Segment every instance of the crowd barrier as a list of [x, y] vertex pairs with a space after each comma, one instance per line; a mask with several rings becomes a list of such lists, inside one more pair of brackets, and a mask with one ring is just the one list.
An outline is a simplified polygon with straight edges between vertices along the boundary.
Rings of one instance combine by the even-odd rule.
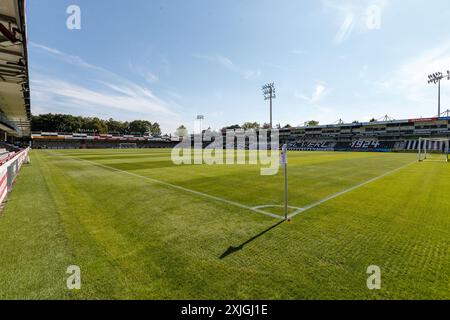
[[29, 148], [28, 148], [13, 155], [5, 161], [0, 165], [0, 204], [5, 199], [8, 193], [12, 190], [13, 184], [22, 165], [28, 158]]

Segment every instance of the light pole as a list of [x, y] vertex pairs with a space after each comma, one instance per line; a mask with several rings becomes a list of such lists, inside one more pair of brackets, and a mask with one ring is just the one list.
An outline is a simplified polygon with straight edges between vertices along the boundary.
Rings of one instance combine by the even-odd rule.
[[199, 120], [200, 124], [200, 134], [202, 134], [202, 120], [204, 120], [204, 115], [197, 115], [197, 120]]
[[429, 85], [431, 83], [438, 84], [438, 117], [440, 117], [441, 111], [441, 93], [440, 95], [441, 89], [441, 80], [447, 77], [448, 80], [450, 80], [450, 71], [447, 71], [447, 76], [444, 76], [441, 72], [437, 72], [429, 75], [428, 78], [429, 79], [428, 81]]
[[272, 99], [274, 99], [276, 98], [275, 89], [274, 83], [270, 83], [268, 84], [267, 84], [262, 87], [264, 98], [266, 100], [270, 100], [270, 129], [272, 129]]
[[285, 221], [289, 220], [288, 215], [288, 186], [287, 177], [288, 179], [287, 170], [287, 144], [283, 144], [280, 155], [280, 163], [284, 168], [284, 207]]

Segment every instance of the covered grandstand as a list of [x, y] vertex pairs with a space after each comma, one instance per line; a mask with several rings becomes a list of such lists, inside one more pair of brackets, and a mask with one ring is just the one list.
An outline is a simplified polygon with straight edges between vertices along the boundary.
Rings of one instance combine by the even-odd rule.
[[28, 161], [28, 148], [23, 148], [23, 141], [27, 141], [30, 135], [30, 96], [28, 70], [27, 46], [25, 12], [24, 0], [2, 0], [0, 7], [0, 203], [4, 200], [11, 189], [22, 164]]
[[[419, 138], [423, 137], [436, 138], [450, 138], [450, 117], [433, 117], [431, 118], [423, 118], [383, 121], [344, 123], [327, 125], [299, 127], [282, 129], [280, 131], [280, 139], [282, 143], [287, 143], [290, 150], [307, 151], [377, 151], [381, 152], [396, 151], [404, 151], [417, 150]], [[433, 148], [439, 148], [439, 145], [433, 145]]]
[[4, 143], [13, 143], [20, 138], [27, 138], [30, 134], [30, 120], [31, 116], [30, 107], [30, 96], [28, 70], [27, 43], [26, 31], [25, 8], [24, 0], [2, 0], [0, 8], [0, 134], [0, 141]]

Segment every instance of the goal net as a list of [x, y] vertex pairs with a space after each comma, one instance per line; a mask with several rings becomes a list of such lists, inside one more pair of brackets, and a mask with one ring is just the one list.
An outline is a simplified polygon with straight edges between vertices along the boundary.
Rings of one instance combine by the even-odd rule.
[[419, 138], [418, 153], [418, 157], [419, 161], [443, 161], [448, 162], [448, 158], [450, 139], [448, 138]]
[[135, 149], [137, 148], [137, 144], [135, 143], [120, 143], [119, 145], [119, 149]]

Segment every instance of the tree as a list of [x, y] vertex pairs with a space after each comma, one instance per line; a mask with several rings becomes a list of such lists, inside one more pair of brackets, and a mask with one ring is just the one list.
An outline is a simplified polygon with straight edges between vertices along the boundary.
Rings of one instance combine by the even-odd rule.
[[226, 127], [225, 127], [221, 129], [221, 132], [224, 133], [228, 130], [234, 130], [241, 129], [241, 127], [237, 124], [233, 125], [230, 126]]
[[159, 123], [156, 122], [151, 125], [151, 134], [156, 136], [161, 135], [161, 131]]
[[96, 117], [92, 118], [86, 118], [86, 121], [83, 127], [83, 129], [93, 132], [99, 133], [102, 134], [107, 133], [107, 126], [104, 120], [102, 120]]
[[142, 135], [146, 133], [151, 131], [151, 127], [152, 125], [149, 121], [143, 120], [135, 120], [131, 122], [130, 122], [128, 126], [128, 131], [132, 134], [138, 134]]
[[305, 126], [315, 126], [319, 125], [319, 122], [314, 120], [310, 120], [310, 121], [305, 122]]
[[188, 135], [188, 131], [186, 127], [184, 125], [180, 125], [182, 126], [178, 127], [175, 133], [175, 135], [179, 137], [186, 136]]
[[270, 129], [270, 124], [268, 123], [264, 123], [262, 127], [262, 129]]
[[293, 127], [289, 124], [288, 124], [283, 127], [283, 128], [288, 129], [286, 128], [291, 128]]
[[253, 129], [257, 129], [260, 128], [260, 124], [256, 122], [246, 122], [242, 125], [242, 129], [247, 130]]
[[31, 130], [39, 132], [58, 132], [62, 133], [85, 132], [108, 133], [128, 134], [132, 132], [140, 134], [143, 134], [148, 131], [152, 132], [153, 134], [160, 135], [161, 131], [159, 124], [156, 122], [152, 124], [152, 123], [146, 120], [135, 120], [130, 123], [126, 122], [117, 121], [111, 118], [106, 121], [96, 117], [86, 117], [61, 114], [53, 114], [33, 115], [31, 121]]
[[376, 122], [378, 121], [374, 118], [373, 118], [369, 121], [372, 122]]
[[127, 128], [125, 127], [123, 122], [117, 121], [111, 118], [107, 121], [106, 122], [107, 128], [109, 133], [116, 133], [123, 134], [125, 133]]

